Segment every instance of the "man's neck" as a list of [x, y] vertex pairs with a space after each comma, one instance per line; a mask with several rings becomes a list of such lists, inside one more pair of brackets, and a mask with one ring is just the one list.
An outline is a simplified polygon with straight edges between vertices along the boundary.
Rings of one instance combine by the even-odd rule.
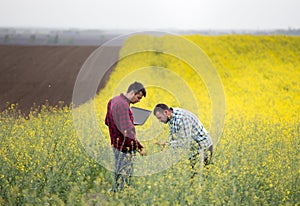
[[168, 116], [167, 121], [168, 123], [172, 118], [172, 114], [174, 113], [170, 112], [170, 116]]
[[122, 93], [121, 92], [121, 96], [123, 96], [130, 105], [130, 100], [126, 94]]
[[130, 93], [125, 93], [124, 95], [130, 102], [131, 98], [132, 98]]

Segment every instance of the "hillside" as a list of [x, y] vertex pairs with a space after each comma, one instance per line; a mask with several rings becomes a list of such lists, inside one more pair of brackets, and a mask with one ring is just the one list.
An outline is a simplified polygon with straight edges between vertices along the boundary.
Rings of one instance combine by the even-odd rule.
[[[194, 95], [202, 109], [201, 114], [205, 118], [210, 115], [210, 100], [208, 87], [211, 81], [205, 78], [205, 68], [210, 68], [217, 71], [223, 85], [226, 99], [226, 112], [229, 117], [235, 116], [251, 118], [282, 119], [299, 118], [300, 103], [299, 94], [300, 66], [300, 38], [288, 36], [265, 36], [235, 35], [213, 36], [191, 35], [184, 36], [184, 40], [173, 39], [167, 36], [157, 37], [144, 36], [140, 35], [130, 39], [125, 43], [120, 52], [121, 60], [110, 77], [112, 81], [107, 84], [110, 91], [112, 87], [122, 88], [120, 84], [116, 86], [115, 82], [128, 79], [123, 85], [124, 86], [134, 79], [146, 81], [164, 89], [161, 93], [154, 92], [155, 88], [150, 89], [152, 96], [140, 105], [147, 108], [153, 108], [156, 102], [165, 101], [178, 106], [192, 107], [193, 102], [180, 101], [180, 95], [188, 92], [180, 82], [184, 81], [188, 88]], [[201, 55], [195, 53], [185, 56], [180, 53], [188, 53], [190, 43], [195, 43], [199, 48]], [[193, 58], [198, 58], [199, 68], [192, 67]], [[197, 70], [203, 67], [202, 74], [197, 74]], [[174, 72], [173, 78], [167, 78]], [[170, 94], [173, 98], [165, 98], [165, 96], [170, 97]], [[143, 72], [137, 73], [141, 68]], [[161, 68], [166, 68], [165, 73]]]
[[[0, 79], [0, 111], [2, 111], [11, 104], [18, 105], [18, 109], [27, 114], [34, 105], [39, 106], [48, 102], [48, 104], [53, 106], [61, 104], [63, 105], [67, 105], [71, 104], [74, 85], [78, 74], [82, 66], [91, 53], [98, 48], [95, 46], [32, 46], [0, 45], [0, 70], [1, 74]], [[106, 54], [108, 59], [112, 55], [118, 53], [119, 47], [112, 47], [112, 49]], [[100, 84], [98, 90], [105, 84], [105, 78]], [[87, 100], [92, 97], [85, 97], [85, 100]]]

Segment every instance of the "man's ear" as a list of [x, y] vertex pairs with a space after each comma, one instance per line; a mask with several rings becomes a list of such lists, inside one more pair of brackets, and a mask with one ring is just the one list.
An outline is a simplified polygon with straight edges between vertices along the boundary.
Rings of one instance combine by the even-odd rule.
[[164, 115], [168, 116], [169, 112], [168, 110], [165, 110], [163, 111]]

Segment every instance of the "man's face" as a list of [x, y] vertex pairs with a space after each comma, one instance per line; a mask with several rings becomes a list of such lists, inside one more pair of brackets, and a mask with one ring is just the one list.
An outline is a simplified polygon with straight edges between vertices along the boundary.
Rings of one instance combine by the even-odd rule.
[[158, 111], [158, 112], [155, 113], [156, 118], [161, 122], [166, 124], [168, 121], [168, 117], [166, 113], [166, 111], [163, 111], [162, 113]]
[[131, 98], [130, 103], [134, 104], [140, 102], [141, 98], [142, 100], [143, 94], [142, 92], [138, 92], [140, 93], [136, 94]]

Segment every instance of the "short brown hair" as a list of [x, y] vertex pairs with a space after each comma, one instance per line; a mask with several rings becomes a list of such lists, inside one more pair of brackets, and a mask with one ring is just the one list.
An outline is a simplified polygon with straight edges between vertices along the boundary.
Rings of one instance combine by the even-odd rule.
[[142, 84], [139, 82], [135, 81], [135, 82], [131, 84], [128, 88], [127, 93], [132, 92], [130, 91], [134, 91], [134, 93], [135, 95], [141, 92], [142, 92], [143, 96], [146, 97], [146, 90], [143, 85], [144, 84]]
[[170, 110], [170, 109], [166, 104], [160, 103], [161, 104], [157, 104], [154, 109], [154, 113], [153, 111], [154, 115], [158, 112], [162, 113], [164, 110]]

